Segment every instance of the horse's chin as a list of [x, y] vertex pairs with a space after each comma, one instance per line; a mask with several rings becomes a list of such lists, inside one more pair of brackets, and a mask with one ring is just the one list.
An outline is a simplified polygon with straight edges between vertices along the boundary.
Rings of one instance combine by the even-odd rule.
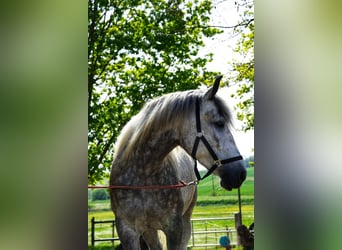
[[233, 187], [229, 185], [229, 184], [225, 182], [221, 179], [220, 184], [223, 188], [229, 191], [230, 191], [234, 188]]
[[232, 189], [238, 189], [242, 184], [246, 177], [244, 175], [241, 180], [235, 182], [231, 180], [228, 178], [225, 177], [227, 176], [223, 176], [221, 177], [220, 178], [220, 183], [221, 187], [222, 187], [227, 190], [230, 191], [232, 191]]

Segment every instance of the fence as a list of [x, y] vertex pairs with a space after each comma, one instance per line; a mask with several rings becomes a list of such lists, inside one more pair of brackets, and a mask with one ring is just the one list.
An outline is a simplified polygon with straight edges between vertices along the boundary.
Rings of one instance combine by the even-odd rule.
[[[94, 246], [96, 241], [111, 241], [114, 247], [115, 245], [115, 241], [120, 241], [117, 234], [115, 227], [115, 220], [109, 220], [95, 221], [95, 219], [96, 218], [92, 217], [91, 222], [91, 245]], [[111, 238], [103, 238], [95, 239], [95, 225], [97, 224], [111, 224]]]
[[[221, 221], [236, 220], [236, 215], [235, 217], [207, 218], [200, 218], [191, 220], [192, 231], [191, 236], [188, 247], [190, 247], [194, 249], [198, 248], [219, 247], [219, 240], [221, 236], [226, 236], [230, 239], [232, 247], [237, 244], [237, 237], [235, 228], [229, 228], [227, 225], [223, 226], [219, 226], [214, 222]], [[108, 241], [112, 242], [113, 247], [120, 244], [120, 241], [117, 234], [115, 226], [115, 220], [108, 220], [96, 221], [94, 217], [92, 217], [91, 222], [91, 245], [94, 246], [95, 242], [99, 242]], [[101, 227], [102, 231], [106, 232], [106, 236], [110, 235], [112, 237], [95, 238], [95, 228], [97, 224], [110, 224], [106, 227]], [[110, 231], [110, 233], [107, 232]]]
[[219, 218], [200, 218], [191, 220], [192, 228], [192, 232], [190, 241], [188, 247], [197, 248], [195, 247], [203, 248], [212, 247], [216, 247], [220, 246], [219, 241], [220, 237], [227, 236], [231, 241], [231, 245], [236, 245], [236, 232], [235, 228], [230, 228], [226, 225], [222, 227], [218, 227], [215, 222], [219, 221], [223, 221], [234, 220], [234, 217], [223, 217]]

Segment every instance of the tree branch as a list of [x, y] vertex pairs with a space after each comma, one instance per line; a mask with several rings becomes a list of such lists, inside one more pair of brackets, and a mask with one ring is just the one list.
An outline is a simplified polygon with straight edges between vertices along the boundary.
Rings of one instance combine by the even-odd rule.
[[236, 28], [242, 26], [247, 26], [252, 22], [254, 21], [254, 18], [251, 19], [247, 21], [244, 21], [236, 25], [232, 26], [224, 26], [214, 25], [206, 26], [202, 26], [202, 28], [222, 28], [229, 29]]
[[98, 161], [98, 165], [100, 165], [102, 163], [103, 159], [104, 158], [106, 154], [109, 149], [109, 148], [113, 142], [115, 138], [115, 133], [113, 133], [113, 134], [109, 140], [107, 142], [100, 156]]

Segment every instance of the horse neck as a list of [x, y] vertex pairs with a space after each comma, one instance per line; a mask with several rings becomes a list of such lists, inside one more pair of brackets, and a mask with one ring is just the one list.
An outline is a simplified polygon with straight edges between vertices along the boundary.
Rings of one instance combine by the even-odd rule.
[[140, 146], [140, 148], [143, 154], [146, 163], [149, 162], [153, 163], [162, 161], [169, 152], [173, 150], [179, 143], [176, 133], [174, 130], [167, 130], [158, 133], [154, 133], [147, 141]]
[[131, 154], [120, 164], [126, 165], [129, 169], [129, 171], [132, 171], [142, 176], [150, 175], [157, 170], [160, 169], [165, 158], [179, 143], [176, 131], [170, 129], [163, 131], [154, 132], [148, 137], [144, 141], [140, 141], [135, 144]]

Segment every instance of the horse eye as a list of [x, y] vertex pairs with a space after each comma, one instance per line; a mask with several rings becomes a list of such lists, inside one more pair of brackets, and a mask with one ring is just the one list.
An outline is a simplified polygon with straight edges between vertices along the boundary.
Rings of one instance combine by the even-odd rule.
[[215, 123], [214, 121], [215, 126], [219, 128], [224, 128], [225, 124], [224, 121], [216, 121]]

